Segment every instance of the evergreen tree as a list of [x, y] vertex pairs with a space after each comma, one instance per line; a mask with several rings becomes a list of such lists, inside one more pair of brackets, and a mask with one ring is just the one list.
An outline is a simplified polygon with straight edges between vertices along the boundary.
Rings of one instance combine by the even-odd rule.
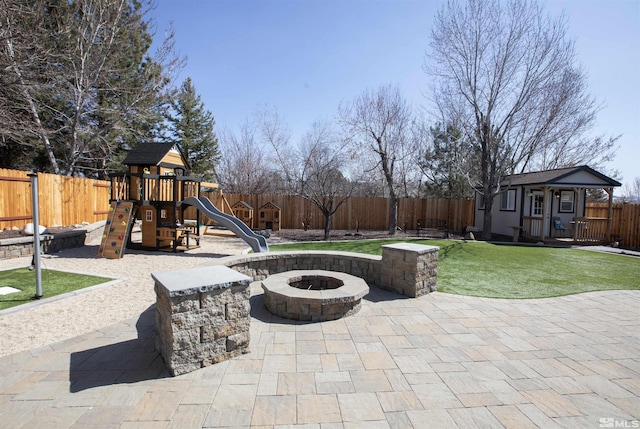
[[478, 174], [474, 170], [475, 155], [472, 146], [459, 129], [453, 125], [449, 124], [445, 126], [438, 124], [429, 130], [429, 144], [422, 155], [419, 166], [427, 180], [426, 187], [426, 196], [438, 198], [469, 198], [474, 196], [470, 183], [478, 183]]
[[173, 140], [180, 143], [191, 165], [192, 175], [201, 177], [208, 182], [214, 180], [215, 167], [220, 158], [218, 139], [214, 131], [215, 120], [211, 112], [206, 109], [192, 82], [191, 78], [187, 78], [177, 92], [171, 104], [173, 111], [168, 117], [170, 124], [169, 131]]

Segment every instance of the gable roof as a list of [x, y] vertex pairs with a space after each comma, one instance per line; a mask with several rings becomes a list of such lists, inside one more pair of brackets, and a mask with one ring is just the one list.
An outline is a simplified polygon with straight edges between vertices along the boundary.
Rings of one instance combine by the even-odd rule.
[[241, 200], [237, 202], [231, 206], [232, 209], [237, 208], [242, 208], [242, 207], [246, 208], [250, 210], [253, 210], [253, 207], [246, 202]]
[[172, 143], [161, 143], [153, 142], [151, 143], [141, 143], [129, 151], [123, 162], [124, 165], [159, 165], [164, 157], [171, 151], [174, 150], [179, 153], [184, 162], [185, 168], [189, 168], [188, 162], [178, 144]]
[[281, 210], [281, 208], [279, 206], [272, 202], [268, 202], [261, 206], [259, 210], [266, 209], [268, 209]]
[[580, 166], [570, 167], [534, 172], [530, 172], [505, 176], [501, 179], [501, 186], [549, 185], [570, 186], [592, 186], [596, 187], [603, 186], [621, 186], [621, 183], [585, 165]]

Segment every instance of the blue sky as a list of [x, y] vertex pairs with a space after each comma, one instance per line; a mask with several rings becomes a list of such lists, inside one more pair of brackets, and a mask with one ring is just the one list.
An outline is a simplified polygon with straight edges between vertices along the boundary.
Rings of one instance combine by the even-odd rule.
[[[432, 19], [444, 1], [410, 0], [261, 0], [157, 0], [157, 6], [151, 15], [160, 36], [172, 21], [176, 35], [176, 49], [189, 60], [178, 78], [179, 82], [190, 76], [207, 109], [212, 112], [219, 127], [237, 129], [259, 106], [266, 105], [276, 108], [292, 131], [294, 140], [298, 139], [314, 121], [334, 118], [341, 101], [349, 101], [366, 89], [390, 83], [399, 85], [405, 96], [417, 107], [427, 104], [423, 95], [428, 90], [429, 80], [422, 70]], [[569, 35], [575, 38], [579, 61], [589, 74], [589, 90], [603, 105], [594, 134], [622, 135], [617, 157], [606, 167], [619, 170], [624, 184], [640, 176], [640, 0], [547, 0], [547, 10], [554, 15], [565, 9], [569, 17]]]

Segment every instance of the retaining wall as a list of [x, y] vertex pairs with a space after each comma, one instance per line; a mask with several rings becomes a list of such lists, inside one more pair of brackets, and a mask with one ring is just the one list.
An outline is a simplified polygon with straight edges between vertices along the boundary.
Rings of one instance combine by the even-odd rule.
[[[101, 237], [105, 222], [101, 221], [74, 230], [53, 234], [41, 234], [40, 239], [42, 253], [48, 254], [71, 248], [81, 247], [85, 245], [85, 242], [94, 240]], [[23, 257], [27, 257], [33, 255], [33, 236], [25, 236], [0, 240], [0, 259], [9, 259]]]
[[368, 284], [411, 297], [417, 297], [436, 290], [438, 254], [439, 248], [435, 246], [428, 246], [406, 243], [383, 245], [383, 256], [366, 255], [348, 252], [324, 251], [303, 251], [260, 253], [226, 257], [215, 261], [215, 265], [224, 265], [250, 277], [255, 281], [262, 280], [270, 275], [295, 270], [323, 270], [347, 273], [365, 280]]

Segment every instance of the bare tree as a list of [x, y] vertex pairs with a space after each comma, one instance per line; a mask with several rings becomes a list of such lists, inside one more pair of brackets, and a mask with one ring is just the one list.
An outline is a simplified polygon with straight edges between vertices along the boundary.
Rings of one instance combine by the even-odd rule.
[[223, 189], [230, 193], [241, 193], [260, 194], [271, 190], [271, 173], [267, 161], [267, 147], [261, 143], [257, 135], [258, 130], [248, 119], [242, 126], [238, 134], [228, 130], [222, 130], [219, 134], [219, 143], [221, 155], [220, 160], [216, 167], [216, 175]]
[[640, 203], [640, 177], [635, 177], [633, 181], [626, 183], [622, 190], [622, 201], [626, 202], [635, 203]]
[[397, 86], [388, 85], [379, 87], [376, 91], [366, 90], [351, 103], [344, 104], [339, 107], [340, 121], [351, 142], [361, 150], [366, 149], [375, 155], [376, 163], [374, 168], [380, 169], [383, 173], [390, 199], [389, 226], [389, 235], [395, 234], [397, 227], [397, 221], [399, 186], [403, 182], [398, 180], [397, 166], [414, 155], [415, 147], [408, 135], [411, 118], [410, 108]]
[[282, 178], [281, 184], [283, 185], [279, 191], [288, 192], [296, 192], [296, 188], [290, 185], [295, 184], [296, 157], [295, 148], [291, 146], [291, 132], [284, 120], [275, 107], [265, 105], [257, 108], [254, 114], [254, 120], [258, 125], [260, 136], [266, 147], [270, 147], [268, 160], [275, 170], [275, 173]]
[[5, 118], [0, 123], [0, 132], [3, 137], [3, 142], [12, 141], [24, 144], [28, 142], [32, 145], [41, 143], [49, 155], [54, 172], [60, 172], [55, 157], [51, 158], [53, 152], [49, 133], [41, 116], [41, 106], [33, 91], [34, 87], [40, 90], [47, 87], [46, 81], [55, 77], [47, 73], [48, 67], [47, 59], [52, 53], [45, 51], [43, 55], [32, 55], [28, 58], [26, 52], [41, 52], [40, 42], [49, 34], [42, 26], [38, 15], [35, 9], [25, 7], [25, 5], [11, 0], [0, 0], [0, 41], [2, 45], [0, 51], [0, 67], [3, 71], [0, 75], [1, 82], [0, 89], [0, 118]]
[[598, 138], [590, 140], [583, 137], [593, 125], [599, 107], [588, 93], [585, 74], [576, 64], [574, 44], [567, 36], [567, 21], [564, 15], [556, 18], [549, 17], [535, 0], [470, 0], [464, 4], [451, 0], [440, 10], [435, 19], [425, 69], [433, 79], [433, 100], [442, 117], [458, 124], [478, 156], [481, 185], [477, 189], [485, 198], [483, 238], [491, 238], [492, 210], [495, 195], [500, 192], [500, 176], [537, 167], [565, 166], [573, 163], [607, 159], [614, 149], [616, 139]]
[[328, 122], [315, 122], [303, 138], [298, 150], [298, 155], [293, 175], [295, 182], [293, 188], [297, 194], [312, 202], [322, 213], [324, 217], [324, 239], [329, 240], [331, 225], [331, 218], [342, 205], [351, 197], [358, 181], [345, 177], [344, 172], [348, 170], [348, 163], [354, 159], [353, 155], [338, 137], [336, 133]]
[[118, 0], [80, 0], [68, 2], [0, 0], [0, 64], [3, 70], [3, 78], [0, 133], [18, 143], [39, 147], [46, 154], [51, 172], [70, 175], [100, 172], [131, 136], [142, 132], [148, 138], [149, 122], [162, 121], [153, 105], [161, 102], [162, 93], [169, 81], [166, 71], [180, 62], [177, 58], [168, 58], [172, 51], [170, 38], [165, 41], [154, 60], [147, 53], [152, 41], [144, 16], [148, 1]]

